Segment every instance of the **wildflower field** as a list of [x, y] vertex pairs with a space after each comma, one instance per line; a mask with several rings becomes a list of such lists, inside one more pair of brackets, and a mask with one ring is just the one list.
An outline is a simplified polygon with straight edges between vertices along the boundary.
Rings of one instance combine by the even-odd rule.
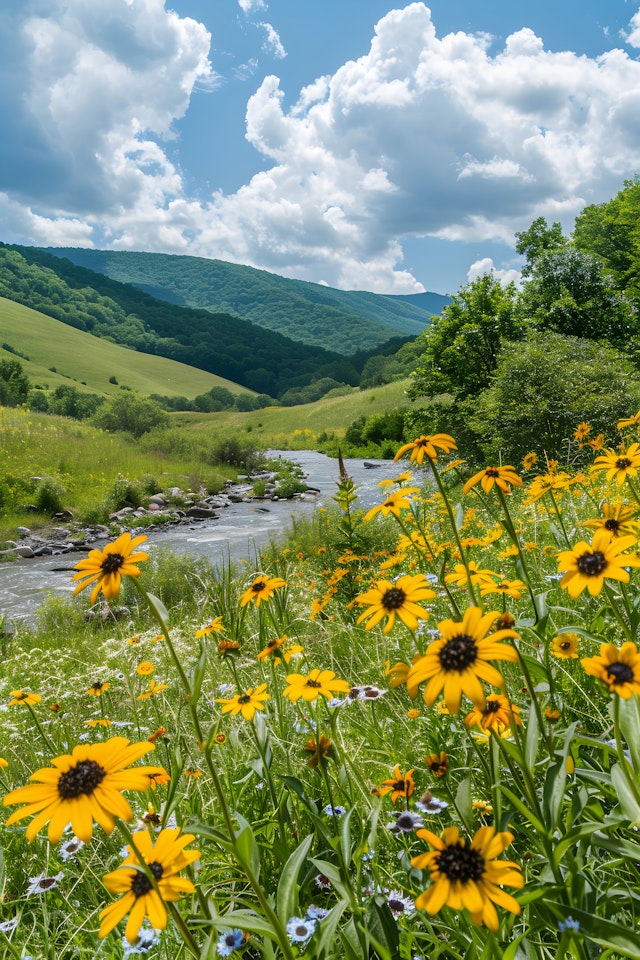
[[[529, 455], [522, 464], [468, 470], [452, 436], [422, 436], [398, 449], [398, 477], [381, 488], [379, 505], [362, 514], [354, 485], [343, 469], [333, 504], [256, 559], [254, 569], [215, 569], [147, 557], [145, 537], [126, 532], [77, 563], [74, 602], [51, 601], [36, 630], [22, 630], [4, 645], [2, 669], [3, 861], [0, 956], [20, 958], [274, 958], [418, 960], [640, 957], [640, 650], [640, 564], [639, 415], [620, 422], [620, 448], [604, 450], [581, 423], [574, 443], [593, 460], [579, 471]], [[125, 602], [131, 619], [115, 622], [110, 607]]]

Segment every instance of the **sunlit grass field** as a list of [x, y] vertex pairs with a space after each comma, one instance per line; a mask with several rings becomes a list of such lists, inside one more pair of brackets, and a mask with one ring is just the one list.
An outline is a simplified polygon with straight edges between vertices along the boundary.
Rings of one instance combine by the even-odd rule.
[[199, 957], [425, 960], [640, 957], [640, 721], [639, 584], [636, 416], [621, 426], [621, 450], [589, 450], [589, 430], [581, 427], [581, 442], [595, 463], [578, 474], [554, 462], [487, 466], [473, 476], [466, 473], [454, 440], [445, 434], [415, 439], [400, 450], [397, 479], [380, 489], [380, 506], [362, 515], [349, 477], [342, 478], [332, 510], [323, 511], [249, 565], [213, 570], [189, 557], [145, 556], [144, 540], [120, 538], [80, 562], [75, 601], [49, 601], [36, 626], [6, 640], [2, 665], [4, 826], [4, 871], [0, 939], [5, 956], [42, 958]]

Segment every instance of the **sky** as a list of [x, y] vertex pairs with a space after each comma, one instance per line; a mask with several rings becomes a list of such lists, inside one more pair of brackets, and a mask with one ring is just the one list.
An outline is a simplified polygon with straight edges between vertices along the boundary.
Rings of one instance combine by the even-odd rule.
[[409, 295], [426, 290], [449, 294], [489, 269], [502, 280], [518, 279], [521, 262], [514, 249], [514, 235], [540, 216], [560, 221], [568, 234], [584, 205], [607, 201], [640, 172], [640, 0], [439, 0], [405, 3], [388, 0], [0, 0], [0, 240], [11, 243], [152, 251], [218, 258], [340, 288]]

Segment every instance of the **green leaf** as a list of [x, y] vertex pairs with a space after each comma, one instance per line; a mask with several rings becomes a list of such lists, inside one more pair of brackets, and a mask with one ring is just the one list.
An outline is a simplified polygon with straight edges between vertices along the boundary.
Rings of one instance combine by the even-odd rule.
[[330, 911], [320, 924], [320, 934], [315, 941], [314, 945], [315, 947], [314, 956], [315, 960], [319, 960], [323, 956], [325, 952], [332, 953], [335, 946], [336, 930], [343, 914], [348, 905], [345, 900], [340, 900]]
[[146, 597], [147, 602], [153, 614], [161, 625], [164, 630], [168, 630], [169, 626], [169, 614], [161, 600], [152, 594], [142, 591]]
[[206, 670], [206, 643], [201, 639], [200, 644], [200, 652], [198, 660], [191, 673], [190, 694], [192, 704], [196, 704], [200, 697], [202, 685]]
[[526, 805], [519, 797], [503, 784], [501, 783], [497, 785], [506, 798], [525, 818], [539, 833], [543, 834], [547, 833], [545, 826]]
[[320, 873], [327, 877], [327, 878], [336, 890], [345, 900], [349, 900], [349, 892], [344, 883], [341, 875], [339, 869], [327, 861], [321, 860], [314, 858], [310, 858], [311, 862], [316, 866]]
[[234, 910], [223, 916], [217, 914], [211, 918], [216, 927], [221, 927], [227, 929], [239, 928], [254, 933], [259, 933], [267, 936], [277, 943], [277, 937], [270, 923], [263, 917], [250, 911], [240, 910]]
[[632, 824], [640, 824], [640, 805], [625, 775], [622, 765], [620, 763], [612, 765], [610, 772], [611, 781], [617, 795], [621, 808]]
[[537, 710], [532, 705], [528, 717], [524, 748], [524, 758], [528, 769], [533, 773], [537, 754], [540, 735]]
[[251, 869], [257, 880], [260, 874], [260, 859], [258, 846], [253, 832], [248, 823], [235, 838], [235, 848], [242, 865], [248, 865]]
[[640, 960], [640, 936], [630, 930], [626, 930], [617, 923], [598, 917], [574, 907], [569, 908], [563, 904], [546, 901], [547, 905], [558, 912], [560, 916], [564, 918], [569, 914], [576, 920], [580, 921], [580, 933], [599, 944], [615, 949], [622, 956], [636, 960]]
[[375, 940], [387, 955], [394, 958], [398, 957], [399, 939], [399, 931], [398, 926], [386, 902], [381, 905], [373, 897], [368, 906], [366, 920], [366, 934]]
[[474, 825], [473, 811], [471, 789], [471, 777], [469, 776], [460, 782], [457, 788], [455, 800], [455, 806], [465, 826], [468, 830], [472, 830]]
[[620, 697], [619, 714], [619, 722], [620, 728], [631, 754], [634, 769], [640, 772], [640, 703], [636, 696], [625, 699]]
[[299, 873], [302, 866], [305, 862], [315, 834], [311, 834], [297, 847], [288, 859], [283, 868], [278, 885], [276, 897], [276, 910], [283, 923], [297, 911], [297, 894], [298, 890], [297, 883]]

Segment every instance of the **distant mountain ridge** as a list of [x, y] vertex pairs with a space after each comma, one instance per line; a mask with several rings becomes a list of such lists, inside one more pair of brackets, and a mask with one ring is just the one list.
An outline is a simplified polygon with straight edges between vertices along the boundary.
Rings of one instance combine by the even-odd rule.
[[451, 299], [435, 293], [400, 296], [388, 296], [362, 291], [344, 291], [305, 281], [293, 280], [248, 266], [196, 257], [155, 253], [95, 250], [82, 248], [50, 247], [46, 251], [115, 280], [135, 286], [154, 297], [182, 306], [232, 314], [297, 341], [348, 355], [368, 350], [396, 336], [415, 336], [424, 330], [433, 315], [438, 314]]

